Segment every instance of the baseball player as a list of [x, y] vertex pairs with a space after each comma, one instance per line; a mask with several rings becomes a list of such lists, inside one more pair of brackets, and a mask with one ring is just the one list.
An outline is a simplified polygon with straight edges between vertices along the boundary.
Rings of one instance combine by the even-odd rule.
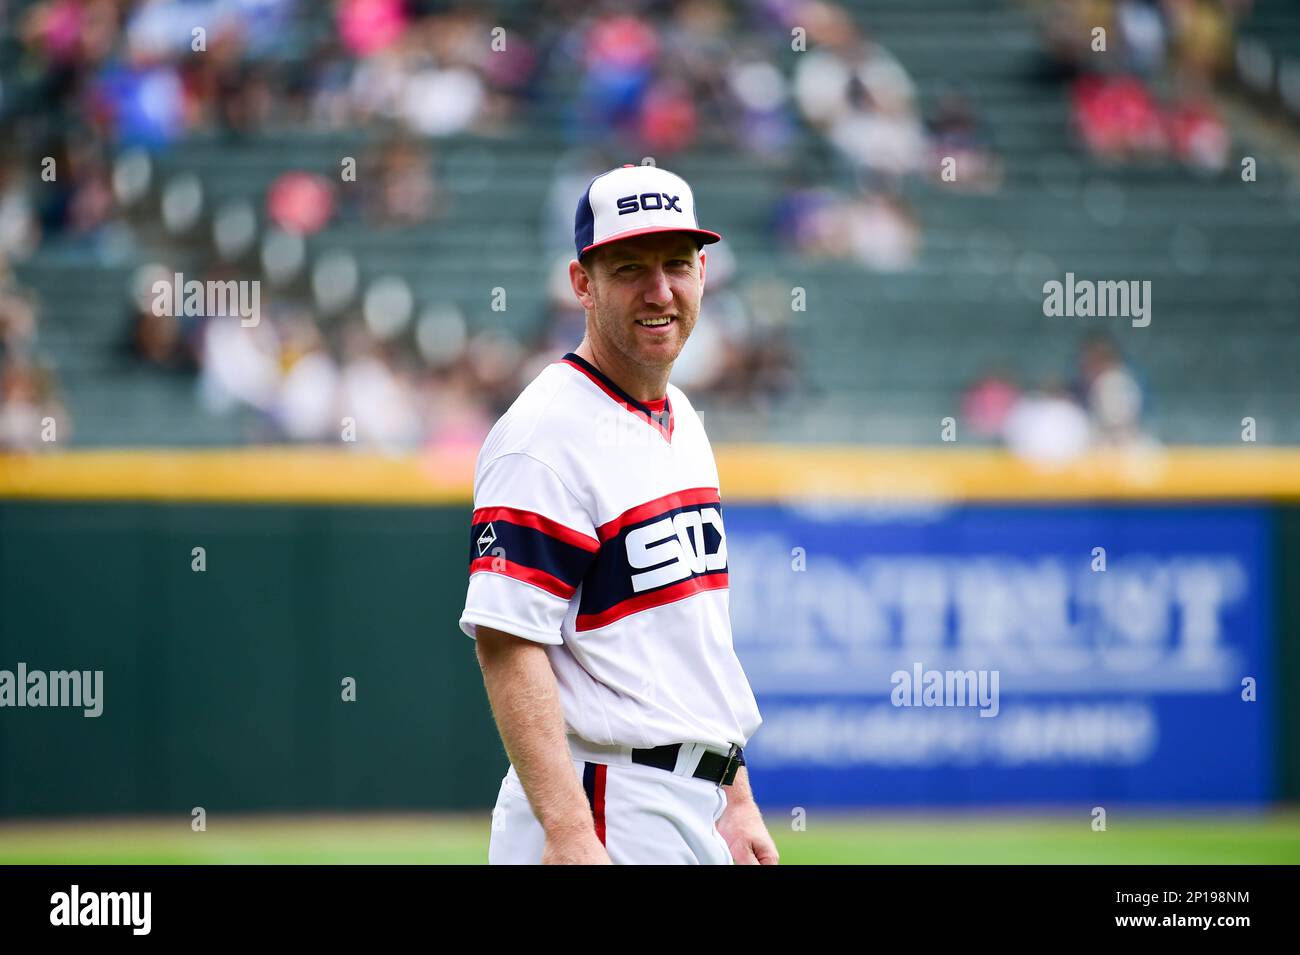
[[528, 385], [488, 435], [476, 464], [467, 602], [459, 625], [475, 642], [489, 700], [510, 762], [493, 812], [490, 863], [775, 863], [778, 855], [750, 790], [742, 749], [762, 720], [734, 649], [729, 621], [727, 548], [715, 461], [701, 421], [669, 375], [696, 322], [705, 281], [706, 245], [722, 238], [698, 226], [691, 189], [683, 179], [659, 167], [628, 165], [593, 178], [577, 206], [571, 285], [586, 314], [586, 334], [578, 348], [547, 367]]

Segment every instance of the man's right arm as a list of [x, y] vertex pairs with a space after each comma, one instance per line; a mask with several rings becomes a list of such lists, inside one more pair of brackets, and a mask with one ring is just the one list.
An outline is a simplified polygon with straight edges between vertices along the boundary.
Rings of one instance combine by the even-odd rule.
[[591, 809], [575, 772], [566, 737], [565, 724], [556, 681], [544, 645], [480, 625], [476, 629], [476, 651], [490, 703], [503, 743], [547, 838], [542, 863], [610, 863], [609, 856], [596, 835]]

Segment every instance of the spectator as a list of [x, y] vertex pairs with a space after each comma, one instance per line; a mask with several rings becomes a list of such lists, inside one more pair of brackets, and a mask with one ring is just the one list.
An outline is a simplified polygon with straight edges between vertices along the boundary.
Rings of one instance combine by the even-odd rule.
[[[929, 160], [926, 164], [937, 181], [962, 191], [987, 192], [996, 190], [1000, 184], [1001, 168], [976, 117], [968, 97], [950, 88], [939, 95], [933, 118], [929, 121]], [[947, 160], [952, 160], [951, 175], [947, 175]]]
[[1126, 69], [1143, 77], [1153, 77], [1159, 74], [1163, 66], [1167, 39], [1167, 33], [1163, 15], [1157, 0], [1119, 0], [1115, 8], [1115, 20], [1119, 30]]
[[891, 183], [918, 169], [924, 157], [924, 139], [921, 125], [915, 111], [915, 86], [899, 62], [880, 45], [867, 39], [837, 51], [813, 50], [801, 57], [794, 77], [795, 95], [805, 119], [822, 133], [856, 168]]
[[1059, 381], [1048, 378], [1038, 390], [1021, 396], [1012, 407], [1004, 423], [1003, 436], [1009, 451], [1032, 463], [1043, 465], [1062, 465], [1083, 454], [1088, 448], [1091, 438], [1088, 416]]
[[1163, 154], [1167, 146], [1161, 112], [1153, 96], [1140, 81], [1132, 77], [1103, 78], [1088, 76], [1079, 80], [1074, 86], [1073, 105], [1075, 126], [1085, 145], [1097, 156], [1114, 160], [1123, 160]]
[[643, 99], [650, 86], [660, 51], [659, 37], [651, 26], [635, 15], [619, 13], [601, 15], [587, 28], [581, 46], [585, 53], [585, 74], [575, 106], [575, 131], [580, 141], [584, 142], [611, 134], [627, 139], [634, 137]]
[[854, 259], [866, 267], [879, 271], [902, 271], [911, 267], [919, 251], [920, 233], [918, 220], [910, 208], [901, 198], [886, 194], [864, 195], [844, 208], [849, 252]]
[[1231, 140], [1226, 126], [1212, 102], [1205, 97], [1187, 97], [1170, 109], [1166, 117], [1169, 142], [1177, 158], [1192, 169], [1209, 174], [1222, 172], [1228, 165]]
[[1003, 370], [995, 368], [984, 374], [963, 392], [960, 403], [962, 419], [967, 429], [975, 436], [986, 439], [995, 439], [1003, 434], [1009, 414], [1021, 397], [1020, 390], [1010, 375]]
[[267, 212], [270, 219], [277, 227], [285, 231], [302, 235], [310, 235], [318, 232], [327, 225], [333, 215], [334, 205], [333, 183], [318, 175], [295, 170], [281, 174], [269, 185], [267, 193]]
[[1102, 335], [1085, 341], [1079, 355], [1079, 376], [1074, 390], [1077, 399], [1088, 414], [1094, 439], [1098, 444], [1125, 447], [1147, 442], [1141, 426], [1144, 398], [1136, 378], [1110, 340]]
[[34, 364], [26, 356], [7, 352], [0, 368], [0, 450], [31, 450], [54, 447], [56, 442], [66, 442], [71, 436], [68, 412], [59, 398], [53, 374], [47, 369]]
[[7, 270], [7, 261], [26, 258], [40, 244], [41, 232], [33, 203], [16, 165], [0, 162], [0, 274]]
[[728, 66], [727, 77], [730, 105], [726, 112], [731, 117], [735, 137], [739, 145], [753, 155], [778, 159], [786, 155], [794, 145], [795, 127], [788, 107], [789, 93], [786, 78], [772, 62], [756, 52], [736, 56]]
[[809, 258], [854, 261], [870, 269], [882, 271], [904, 270], [912, 265], [919, 250], [920, 230], [916, 216], [902, 199], [888, 194], [863, 192], [853, 196], [845, 196], [826, 188], [806, 188], [795, 186], [778, 203], [774, 216], [777, 237], [788, 247]]
[[1229, 61], [1232, 47], [1232, 25], [1228, 14], [1221, 4], [1212, 0], [1166, 0], [1173, 26], [1173, 36], [1177, 68], [1186, 80], [1201, 87], [1207, 86], [1219, 76]]
[[443, 458], [458, 457], [464, 460], [472, 474], [472, 464], [493, 424], [493, 420], [480, 398], [474, 376], [466, 363], [460, 362], [429, 378], [425, 402], [429, 413], [429, 424], [424, 443], [426, 450]]
[[410, 225], [431, 220], [439, 212], [444, 199], [433, 177], [429, 152], [415, 141], [408, 138], [401, 138], [392, 141], [383, 148], [378, 160], [378, 169], [373, 177], [374, 187], [367, 189], [367, 220], [378, 225]]
[[288, 440], [300, 442], [327, 442], [337, 440], [341, 434], [341, 415], [339, 407], [340, 375], [338, 367], [326, 348], [319, 332], [309, 315], [295, 315], [287, 322], [279, 361], [283, 372], [272, 416]]
[[391, 48], [403, 37], [408, 25], [404, 3], [400, 0], [339, 0], [336, 5], [339, 34], [348, 52], [359, 58], [364, 58]]
[[58, 394], [58, 385], [52, 370], [33, 358], [37, 335], [37, 309], [29, 294], [11, 281], [5, 259], [0, 255], [0, 449], [28, 450], [54, 446], [51, 440], [66, 441], [71, 437], [69, 414]]

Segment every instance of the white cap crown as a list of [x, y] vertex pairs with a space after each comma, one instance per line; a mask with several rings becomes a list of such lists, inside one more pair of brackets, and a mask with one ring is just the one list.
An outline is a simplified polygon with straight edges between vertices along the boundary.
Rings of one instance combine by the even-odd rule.
[[579, 257], [594, 247], [633, 236], [665, 231], [684, 231], [692, 233], [704, 244], [720, 241], [719, 233], [699, 228], [692, 191], [684, 179], [668, 170], [648, 165], [627, 165], [598, 176], [592, 180], [578, 205], [575, 221], [575, 248]]

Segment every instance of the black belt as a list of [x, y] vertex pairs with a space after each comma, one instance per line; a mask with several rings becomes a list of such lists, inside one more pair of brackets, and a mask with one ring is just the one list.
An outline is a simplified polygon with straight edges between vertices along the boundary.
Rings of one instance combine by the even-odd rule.
[[[745, 764], [742, 747], [732, 743], [729, 753], [725, 755], [705, 750], [701, 757], [692, 777], [707, 780], [719, 785], [731, 785], [739, 767]], [[671, 771], [675, 769], [681, 744], [670, 744], [651, 748], [633, 749], [631, 754], [632, 762]]]

